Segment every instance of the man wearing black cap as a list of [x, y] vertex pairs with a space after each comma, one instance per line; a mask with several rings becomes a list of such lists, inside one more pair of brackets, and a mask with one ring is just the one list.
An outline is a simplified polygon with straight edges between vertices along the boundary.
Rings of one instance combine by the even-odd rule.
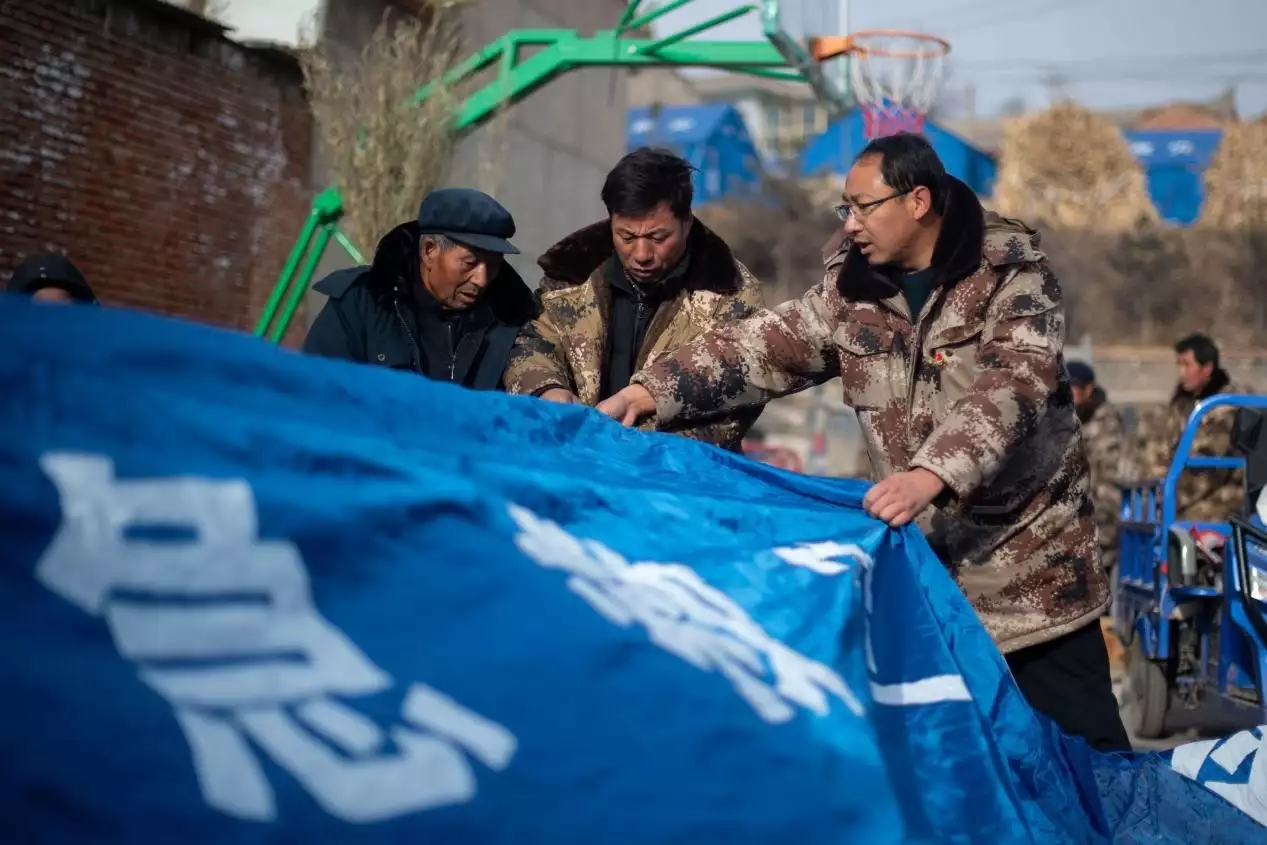
[[36, 302], [97, 305], [98, 301], [83, 274], [70, 260], [60, 253], [45, 253], [29, 257], [14, 271], [6, 287], [7, 292], [27, 296]]
[[398, 225], [379, 242], [372, 265], [333, 272], [313, 288], [330, 297], [311, 328], [304, 344], [305, 352], [417, 372], [428, 377], [479, 389], [499, 389], [507, 358], [519, 330], [535, 314], [533, 296], [521, 277], [503, 261], [503, 256], [520, 252], [507, 240], [515, 234], [515, 223], [508, 211], [488, 195], [469, 189], [450, 188], [433, 191], [422, 201], [417, 220]]
[[1121, 505], [1121, 493], [1118, 484], [1122, 480], [1129, 458], [1122, 415], [1114, 405], [1108, 401], [1105, 391], [1097, 385], [1093, 368], [1082, 361], [1069, 361], [1066, 366], [1077, 414], [1081, 423], [1090, 467], [1091, 489], [1096, 518], [1100, 560], [1106, 571], [1111, 570], [1117, 558], [1117, 526]]

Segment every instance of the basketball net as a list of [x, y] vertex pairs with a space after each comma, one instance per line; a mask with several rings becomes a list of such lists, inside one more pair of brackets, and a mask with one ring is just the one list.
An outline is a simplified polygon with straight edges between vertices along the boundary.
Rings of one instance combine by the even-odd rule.
[[922, 133], [925, 125], [925, 117], [939, 90], [950, 45], [937, 36], [897, 30], [871, 30], [856, 33], [850, 39], [850, 78], [854, 95], [863, 111], [865, 132], [868, 140], [904, 132]]
[[864, 131], [868, 140], [898, 134], [902, 132], [922, 133], [925, 125], [925, 112], [902, 107], [883, 99], [879, 104], [860, 104], [864, 120]]

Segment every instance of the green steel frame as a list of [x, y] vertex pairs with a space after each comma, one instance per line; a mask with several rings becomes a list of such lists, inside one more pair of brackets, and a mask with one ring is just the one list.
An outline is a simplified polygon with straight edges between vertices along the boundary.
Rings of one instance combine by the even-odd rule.
[[[676, 66], [705, 67], [810, 84], [835, 114], [849, 107], [849, 91], [832, 91], [800, 44], [780, 28], [779, 0], [765, 0], [758, 5], [743, 5], [669, 35], [656, 38], [626, 37], [665, 15], [689, 4], [694, 0], [672, 0], [637, 17], [642, 0], [630, 0], [617, 28], [585, 37], [572, 30], [515, 30], [507, 33], [451, 69], [440, 82], [451, 87], [495, 65], [495, 78], [469, 95], [457, 108], [454, 130], [462, 134], [482, 124], [503, 107], [523, 99], [562, 73], [585, 66]], [[277, 343], [283, 338], [331, 240], [337, 242], [356, 263], [364, 263], [364, 256], [336, 226], [344, 210], [341, 194], [334, 185], [319, 194], [253, 332]], [[766, 41], [721, 41], [687, 40], [701, 33], [755, 11], [760, 11]], [[419, 89], [414, 98], [415, 103], [427, 98], [436, 84], [431, 82]], [[543, 48], [520, 61], [520, 47]]]

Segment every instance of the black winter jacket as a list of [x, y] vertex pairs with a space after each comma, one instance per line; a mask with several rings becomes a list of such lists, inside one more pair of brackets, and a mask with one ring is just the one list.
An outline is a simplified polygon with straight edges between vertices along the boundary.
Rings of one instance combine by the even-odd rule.
[[317, 283], [313, 289], [330, 297], [310, 329], [303, 348], [307, 353], [412, 371], [476, 389], [500, 389], [507, 359], [520, 327], [535, 317], [535, 305], [530, 289], [510, 266], [505, 264], [481, 300], [463, 318], [463, 331], [454, 351], [445, 353], [446, 361], [429, 360], [441, 346], [421, 336], [428, 321], [420, 320], [419, 271], [419, 234], [417, 224], [412, 222], [396, 227], [380, 241], [372, 265], [336, 271]]

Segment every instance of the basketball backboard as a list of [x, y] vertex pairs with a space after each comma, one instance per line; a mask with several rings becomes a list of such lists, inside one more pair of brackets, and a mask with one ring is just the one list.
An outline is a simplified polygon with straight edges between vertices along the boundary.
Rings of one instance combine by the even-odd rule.
[[849, 81], [849, 54], [821, 62], [815, 61], [808, 50], [808, 39], [820, 36], [848, 35], [847, 0], [763, 0], [761, 7], [762, 23], [765, 36], [791, 66], [803, 73], [817, 96], [835, 116], [853, 107]]

